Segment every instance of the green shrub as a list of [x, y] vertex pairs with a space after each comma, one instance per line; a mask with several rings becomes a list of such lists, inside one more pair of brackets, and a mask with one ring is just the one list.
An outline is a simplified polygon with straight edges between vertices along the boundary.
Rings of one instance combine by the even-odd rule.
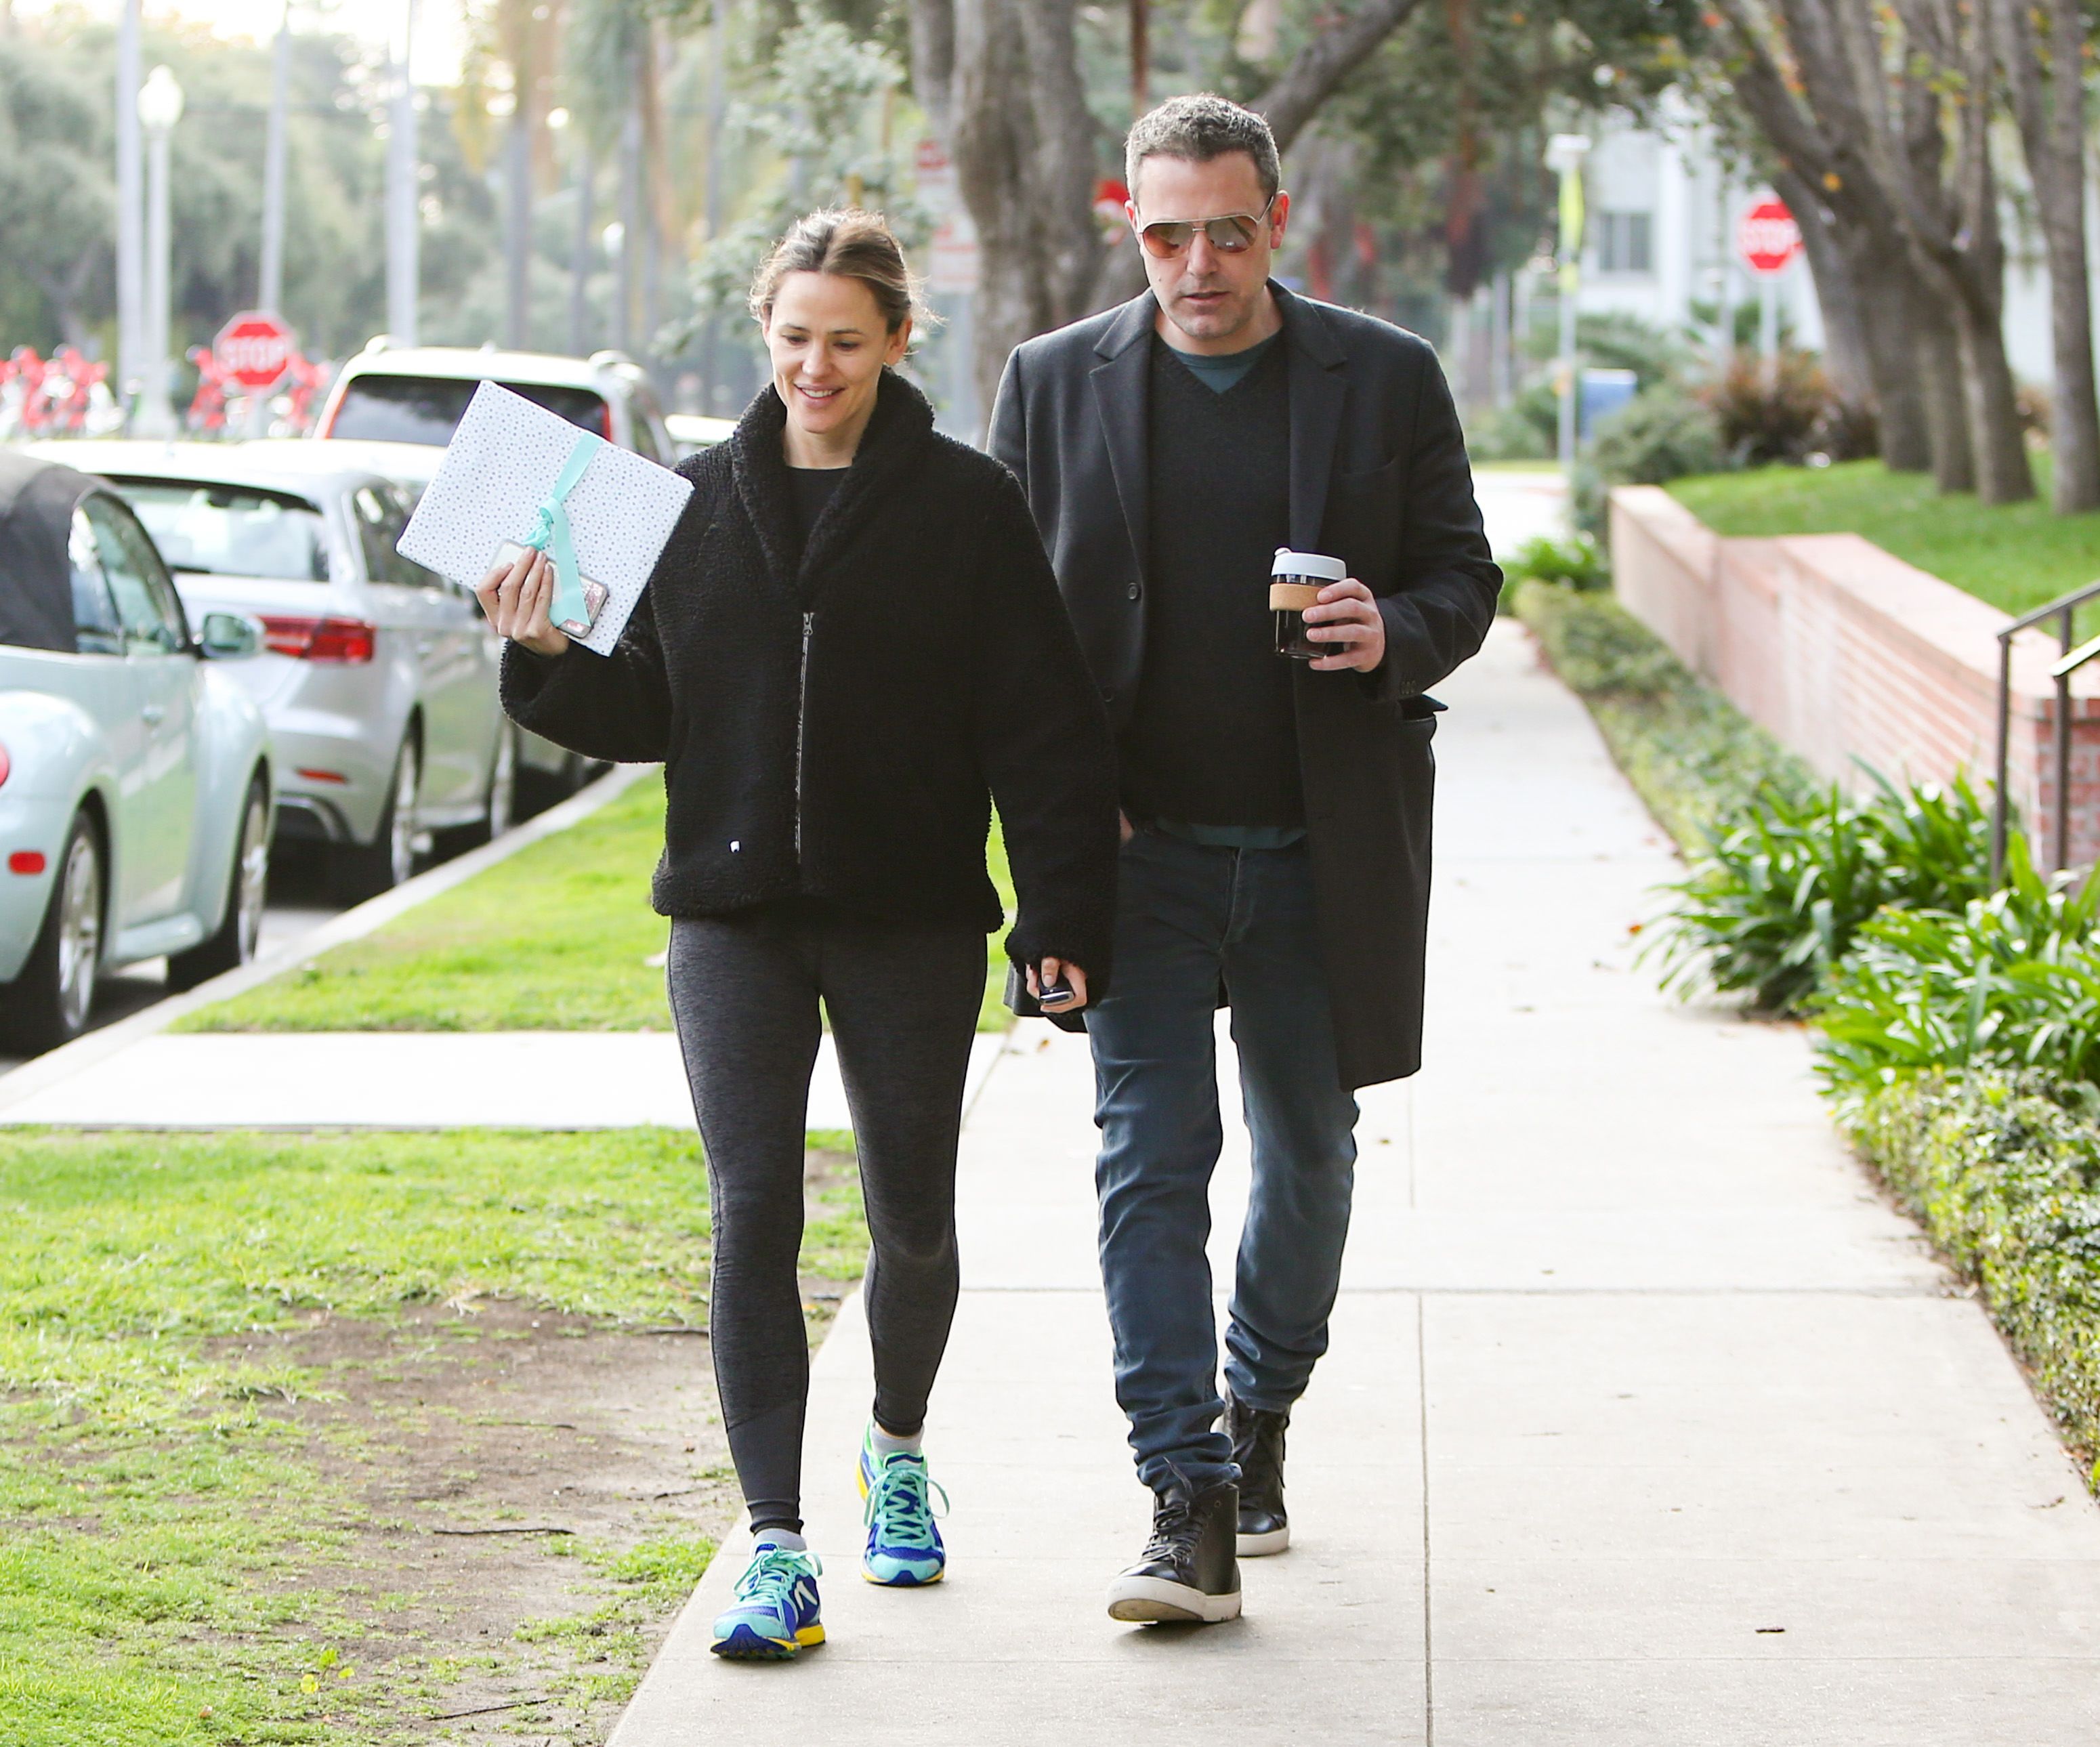
[[1517, 395], [1509, 405], [1494, 408], [1471, 422], [1467, 434], [1469, 454], [1477, 461], [1552, 460], [1557, 446], [1557, 399], [1550, 384], [1536, 384]]
[[1804, 789], [1813, 783], [1812, 773], [1717, 691], [1699, 682], [1652, 633], [1607, 593], [1582, 593], [1530, 580], [1510, 592], [1515, 612], [1538, 637], [1550, 664], [1584, 698], [1612, 756], [1658, 822], [1688, 853], [1704, 843], [1717, 819], [1735, 815], [1767, 782]]
[[1932, 1072], [1904, 1076], [1856, 1101], [1844, 1116], [1850, 1136], [1961, 1275], [1974, 1282], [1995, 1321], [2030, 1371], [2036, 1389], [2073, 1442], [2089, 1459], [2100, 1446], [2100, 1136], [2089, 1097], [2067, 1095], [2039, 1076], [1982, 1070], [1964, 1075]]
[[1665, 645], [1608, 594], [1577, 598], [1572, 592], [1533, 579], [1521, 583], [1516, 594], [1517, 613], [1538, 633], [1552, 667], [1566, 684], [1586, 697], [1597, 695], [1653, 698], [1696, 682]]
[[1783, 1014], [1804, 1011], [1819, 982], [1849, 951], [1861, 926], [1883, 909], [1954, 909], [1988, 890], [1991, 813], [1966, 782], [1900, 789], [1873, 773], [1876, 792], [1864, 801], [1850, 800], [1834, 785], [1808, 792], [1773, 783], [1761, 787], [1744, 814], [1712, 837], [1686, 878], [1670, 887], [1677, 902], [1658, 943], [1665, 986], [1746, 993], [1759, 1010]]
[[1609, 568], [1601, 549], [1591, 537], [1578, 533], [1563, 541], [1542, 534], [1528, 541], [1503, 564], [1507, 586], [1528, 579], [1561, 585], [1581, 591], [1599, 590], [1609, 587]]
[[2100, 1082], [2100, 946], [2091, 937], [2100, 913], [2100, 885], [2091, 878], [2074, 890], [2063, 876], [2045, 880], [2033, 869], [2022, 838], [2009, 843], [2006, 885], [1988, 897], [1974, 897], [1958, 909], [1889, 911], [1864, 924], [1851, 956], [1833, 968], [1815, 1004], [1823, 1032], [1819, 1065], [1829, 1087], [1842, 1099], [1857, 1097], [1912, 1071], [1990, 1063], [2038, 1070], [2059, 1082]]
[[1597, 422], [1575, 481], [1574, 518], [1578, 527], [1598, 538], [1605, 533], [1605, 505], [1609, 487], [1621, 484], [1662, 484], [1681, 477], [1721, 470], [1727, 454], [1714, 413], [1699, 400], [1665, 385], [1643, 393]]

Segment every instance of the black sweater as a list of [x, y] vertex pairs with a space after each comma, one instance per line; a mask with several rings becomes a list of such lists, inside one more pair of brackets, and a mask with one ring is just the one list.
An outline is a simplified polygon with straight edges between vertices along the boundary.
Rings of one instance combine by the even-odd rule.
[[501, 672], [504, 707], [519, 725], [593, 758], [665, 763], [667, 844], [652, 886], [655, 908], [669, 916], [718, 915], [788, 896], [813, 895], [879, 919], [963, 921], [991, 931], [1004, 918], [984, 861], [991, 800], [997, 801], [1020, 905], [1006, 950], [1017, 964], [1069, 958], [1101, 990], [1109, 975], [1118, 837], [1113, 744], [1026, 504], [1010, 473], [987, 456], [933, 431], [931, 407], [911, 384], [887, 371], [856, 458], [803, 543], [782, 448], [785, 411], [770, 385], [752, 401], [731, 439], [680, 464], [695, 488], [611, 657], [574, 648], [550, 661], [508, 646]]
[[1276, 654], [1268, 590], [1275, 549], [1288, 542], [1290, 456], [1285, 353], [1272, 343], [1247, 375], [1221, 394], [1206, 385], [1155, 333], [1151, 342], [1148, 452], [1151, 512], [1146, 639], [1136, 705], [1120, 741], [1124, 805], [1132, 818], [1218, 826], [1297, 827], [1304, 823], [1290, 662]]

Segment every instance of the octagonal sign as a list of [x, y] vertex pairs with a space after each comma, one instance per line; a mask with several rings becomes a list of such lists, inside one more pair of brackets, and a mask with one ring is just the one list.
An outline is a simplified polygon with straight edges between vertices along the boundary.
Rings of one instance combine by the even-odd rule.
[[1767, 197], [1753, 205], [1741, 217], [1737, 228], [1737, 245], [1742, 258], [1755, 272], [1773, 276], [1783, 271], [1803, 246], [1798, 226], [1785, 204], [1775, 197]]
[[223, 374], [253, 393], [272, 389], [284, 377], [297, 350], [296, 334], [281, 318], [269, 311], [251, 311], [235, 315], [220, 331], [214, 342], [214, 356]]

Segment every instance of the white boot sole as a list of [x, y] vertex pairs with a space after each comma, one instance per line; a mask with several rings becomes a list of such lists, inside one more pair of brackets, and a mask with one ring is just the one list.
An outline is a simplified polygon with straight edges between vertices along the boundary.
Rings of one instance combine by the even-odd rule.
[[1168, 1580], [1140, 1577], [1123, 1577], [1110, 1585], [1108, 1612], [1116, 1621], [1136, 1623], [1157, 1622], [1216, 1623], [1239, 1617], [1242, 1605], [1239, 1590], [1215, 1596]]
[[1236, 1555], [1242, 1558], [1272, 1555], [1286, 1551], [1290, 1546], [1290, 1531], [1287, 1524], [1273, 1530], [1259, 1534], [1239, 1533], [1236, 1536]]

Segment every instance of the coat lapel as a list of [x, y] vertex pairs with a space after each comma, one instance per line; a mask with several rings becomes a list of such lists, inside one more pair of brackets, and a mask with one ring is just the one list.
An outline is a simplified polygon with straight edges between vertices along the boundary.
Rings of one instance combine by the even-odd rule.
[[1149, 468], [1146, 452], [1149, 417], [1149, 345], [1156, 305], [1149, 290], [1123, 306], [1095, 347], [1104, 361], [1091, 371], [1091, 381], [1114, 482], [1131, 543], [1136, 575], [1144, 582], [1149, 552]]
[[1317, 308], [1271, 284], [1282, 316], [1286, 342], [1290, 416], [1290, 538], [1295, 550], [1318, 551], [1347, 389], [1341, 367], [1347, 360]]

